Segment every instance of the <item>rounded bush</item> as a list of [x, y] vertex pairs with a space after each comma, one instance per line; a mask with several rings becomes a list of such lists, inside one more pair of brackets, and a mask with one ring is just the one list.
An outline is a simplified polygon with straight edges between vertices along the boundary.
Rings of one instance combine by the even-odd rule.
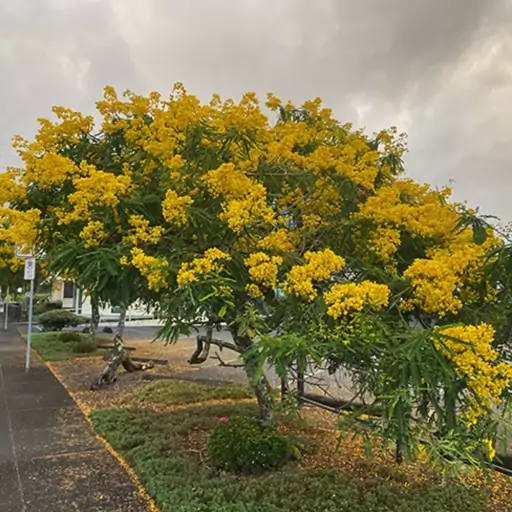
[[74, 331], [63, 331], [58, 334], [58, 338], [60, 342], [66, 343], [81, 342], [87, 338], [82, 334], [78, 332]]
[[59, 331], [67, 327], [75, 327], [88, 321], [86, 318], [79, 316], [72, 312], [67, 310], [57, 310], [48, 311], [38, 316], [38, 323], [42, 326], [45, 331]]
[[48, 311], [50, 311], [62, 309], [62, 301], [50, 301], [48, 298], [44, 298], [37, 301], [34, 305], [34, 314], [38, 315], [42, 314]]
[[89, 340], [83, 339], [83, 340], [76, 342], [72, 343], [72, 348], [73, 352], [81, 354], [85, 354], [94, 352], [95, 351], [97, 347], [95, 343], [94, 343]]
[[207, 445], [207, 452], [214, 465], [219, 469], [235, 472], [257, 473], [276, 468], [284, 464], [290, 456], [290, 446], [287, 438], [271, 426], [251, 417], [235, 417], [231, 418], [223, 418], [210, 434]]

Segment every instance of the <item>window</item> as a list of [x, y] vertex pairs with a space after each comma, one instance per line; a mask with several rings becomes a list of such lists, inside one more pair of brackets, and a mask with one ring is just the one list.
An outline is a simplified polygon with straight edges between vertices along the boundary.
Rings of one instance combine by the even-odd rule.
[[63, 292], [63, 298], [66, 299], [70, 299], [74, 298], [75, 292], [75, 286], [73, 282], [66, 282], [64, 283]]

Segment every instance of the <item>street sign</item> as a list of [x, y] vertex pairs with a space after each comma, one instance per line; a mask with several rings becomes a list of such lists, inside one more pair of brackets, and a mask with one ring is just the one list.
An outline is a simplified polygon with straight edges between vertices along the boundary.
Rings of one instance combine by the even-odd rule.
[[24, 275], [24, 279], [28, 281], [31, 281], [35, 279], [36, 267], [36, 259], [32, 257], [30, 258], [26, 258], [25, 260]]
[[26, 257], [25, 260], [24, 275], [24, 279], [30, 282], [29, 300], [28, 317], [28, 327], [27, 340], [26, 355], [25, 370], [28, 372], [30, 368], [31, 344], [32, 333], [33, 315], [34, 284], [35, 277], [36, 273], [36, 257]]
[[21, 258], [32, 258], [33, 256], [33, 251], [29, 248], [24, 247], [26, 246], [20, 246], [16, 245], [15, 248], [15, 253], [16, 257]]

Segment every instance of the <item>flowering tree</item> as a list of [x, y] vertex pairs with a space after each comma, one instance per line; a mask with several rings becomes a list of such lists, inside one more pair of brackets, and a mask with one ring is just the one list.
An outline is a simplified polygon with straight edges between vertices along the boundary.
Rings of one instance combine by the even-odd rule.
[[[317, 99], [297, 108], [269, 94], [266, 105], [278, 119], [269, 123], [254, 94], [245, 94], [239, 103], [215, 97], [204, 105], [178, 83], [168, 100], [153, 92], [148, 98], [128, 93], [122, 99], [109, 87], [97, 107], [103, 122], [95, 129], [90, 118], [65, 109], [55, 109], [58, 122], [43, 121], [35, 142], [16, 141], [27, 167], [13, 181], [10, 215], [18, 232], [53, 251], [75, 255], [57, 266], [70, 268], [94, 287], [103, 299], [128, 304], [137, 297], [157, 303], [167, 322], [162, 334], [168, 341], [189, 330], [201, 315], [208, 319], [207, 336], [200, 336], [192, 362], [204, 361], [212, 344], [239, 351], [265, 417], [273, 404], [270, 389], [261, 369], [263, 362], [273, 362], [284, 377], [292, 361], [327, 363], [332, 372], [341, 367], [350, 369], [360, 394], [370, 394], [382, 414], [367, 419], [364, 407], [345, 417], [363, 433], [368, 429], [396, 442], [398, 453], [415, 456], [422, 438], [434, 446], [466, 451], [467, 456], [491, 456], [496, 425], [491, 416], [493, 406], [505, 397], [512, 373], [499, 348], [496, 330], [503, 322], [505, 307], [499, 293], [499, 272], [489, 272], [501, 243], [488, 225], [460, 205], [449, 202], [450, 190], [437, 191], [402, 176], [404, 138], [391, 129], [369, 136], [335, 120]], [[226, 321], [233, 338], [231, 342], [215, 339], [212, 328]], [[27, 218], [37, 231], [26, 230]]]
[[25, 164], [24, 169], [13, 169], [1, 176], [4, 196], [2, 213], [7, 226], [2, 232], [2, 239], [11, 244], [15, 243], [35, 248], [39, 256], [44, 255], [49, 273], [72, 279], [90, 295], [92, 304], [91, 335], [95, 336], [99, 320], [98, 308], [100, 303], [119, 305], [122, 309], [114, 343], [114, 350], [103, 372], [93, 384], [94, 388], [115, 380], [117, 368], [122, 364], [128, 371], [144, 369], [151, 365], [134, 363], [121, 343], [127, 307], [140, 298], [152, 301], [138, 270], [123, 264], [123, 259], [138, 242], [145, 225], [134, 212], [143, 207], [136, 193], [128, 199], [131, 210], [121, 205], [118, 197], [126, 193], [131, 182], [129, 177], [118, 176], [114, 173], [123, 152], [122, 143], [94, 135], [92, 118], [61, 108], [55, 108], [57, 123], [40, 119], [40, 128], [33, 143], [16, 137], [15, 144]]
[[1, 297], [6, 301], [10, 291], [13, 292], [18, 288], [23, 286], [23, 260], [15, 257], [15, 246], [4, 241], [0, 241], [0, 279]]

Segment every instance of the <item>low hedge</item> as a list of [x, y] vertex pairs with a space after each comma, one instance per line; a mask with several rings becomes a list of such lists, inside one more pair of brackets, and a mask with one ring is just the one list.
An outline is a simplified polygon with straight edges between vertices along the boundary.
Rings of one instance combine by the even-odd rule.
[[259, 473], [282, 466], [290, 458], [291, 448], [287, 438], [281, 434], [273, 427], [254, 418], [241, 416], [242, 417], [223, 418], [210, 434], [207, 446], [207, 452], [214, 465], [219, 469], [235, 472], [250, 473]]
[[45, 331], [60, 331], [65, 328], [72, 327], [87, 323], [88, 319], [67, 310], [51, 310], [41, 314], [37, 318], [38, 322]]
[[[211, 469], [211, 461], [204, 457], [199, 446], [189, 440], [197, 435], [200, 440], [202, 432], [214, 430], [219, 427], [219, 418], [230, 418], [226, 425], [237, 415], [255, 418], [256, 408], [253, 404], [194, 406], [167, 412], [129, 408], [96, 410], [90, 417], [96, 431], [110, 442], [128, 461], [162, 512], [405, 512], [505, 512], [510, 508], [492, 505], [487, 490], [451, 483], [418, 488], [386, 479], [356, 477], [336, 469], [301, 469], [298, 465], [288, 464], [279, 470], [266, 472], [262, 475], [236, 474]], [[222, 439], [229, 443], [224, 434], [228, 431], [221, 427]], [[242, 420], [246, 427], [253, 420]], [[340, 452], [339, 457], [351, 455]]]

